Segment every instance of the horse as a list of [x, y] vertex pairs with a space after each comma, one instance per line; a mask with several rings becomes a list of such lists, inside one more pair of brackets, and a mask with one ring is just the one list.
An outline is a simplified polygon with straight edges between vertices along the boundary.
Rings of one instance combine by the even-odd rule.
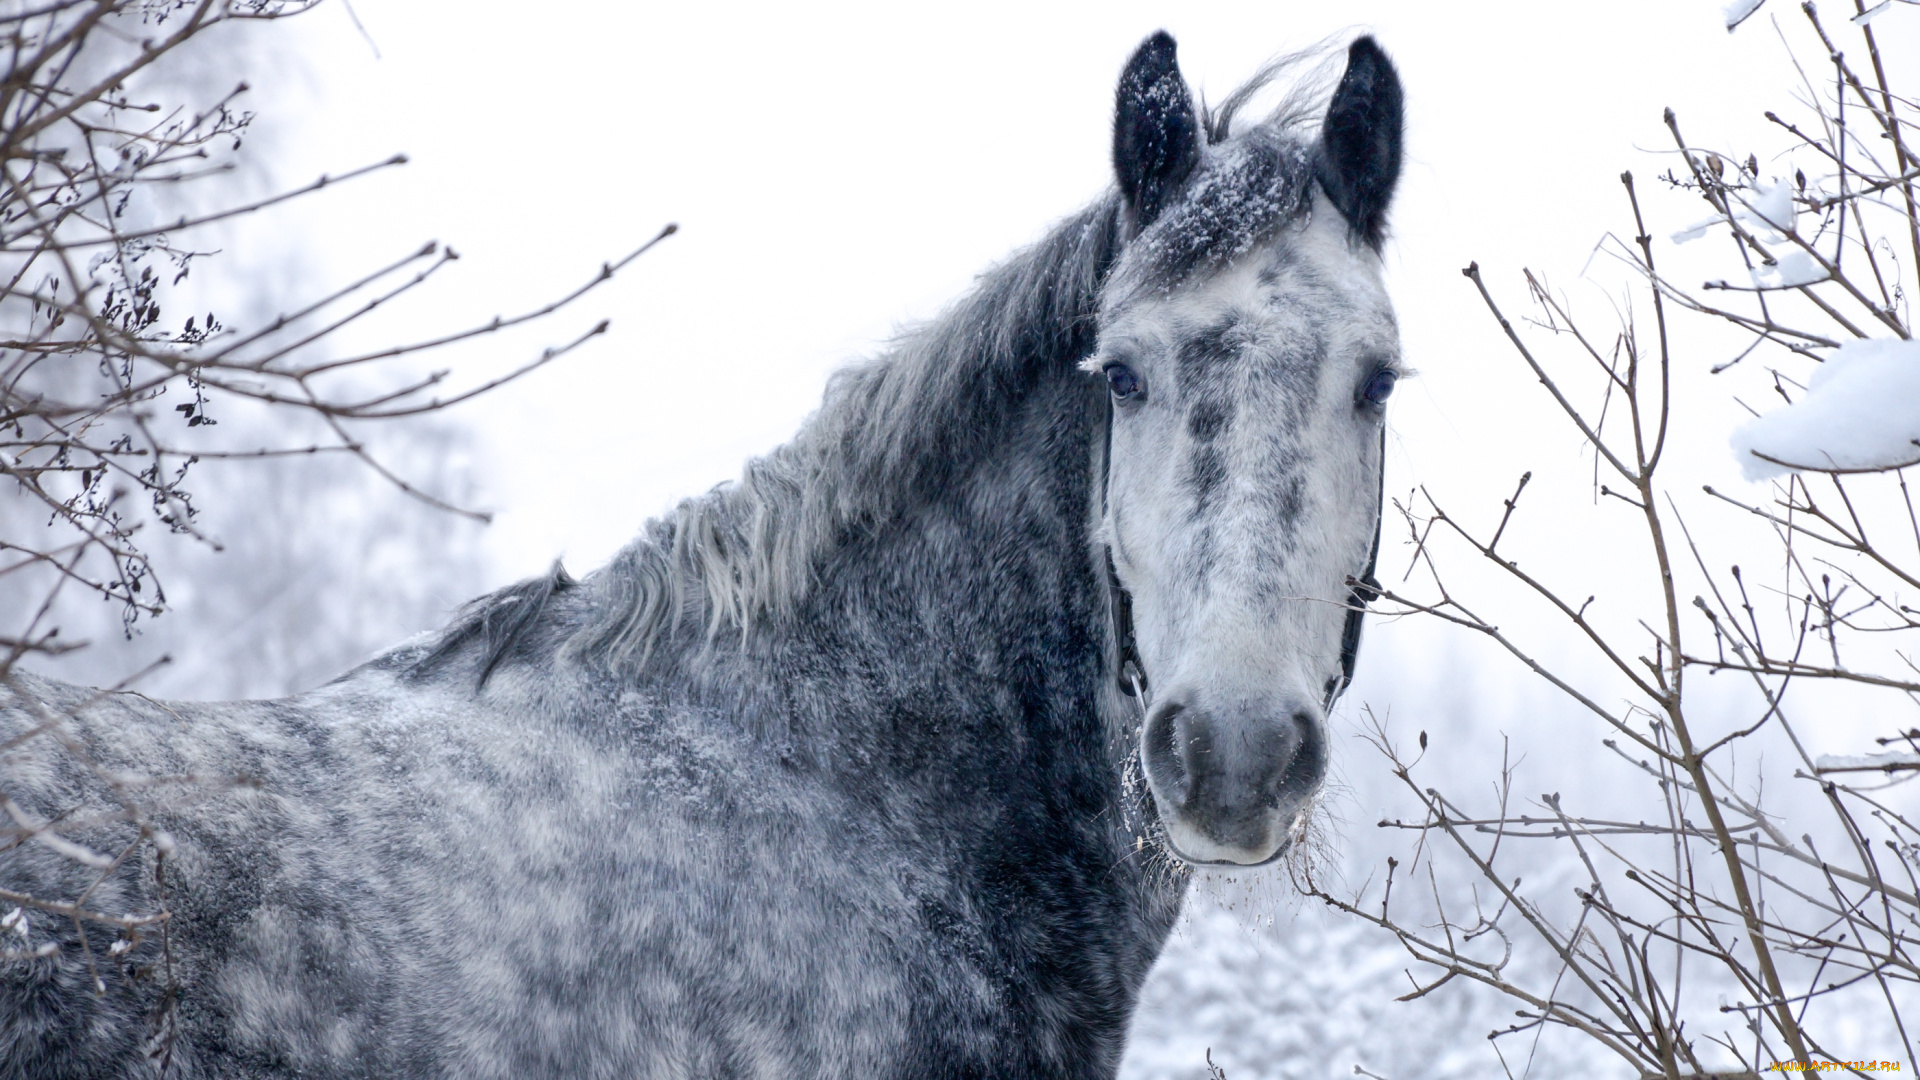
[[1131, 55], [1115, 94], [1112, 189], [979, 279], [969, 295], [874, 358], [840, 371], [794, 440], [746, 464], [742, 476], [655, 519], [605, 566], [578, 580], [561, 568], [474, 600], [448, 623], [313, 691], [282, 700], [169, 704], [12, 673], [0, 689], [0, 783], [13, 824], [0, 842], [0, 1077], [1113, 1077], [1138, 991], [1179, 912], [1192, 866], [1267, 864], [1296, 845], [1327, 766], [1326, 713], [1350, 677], [1379, 538], [1385, 403], [1402, 369], [1380, 258], [1401, 155], [1402, 86], [1373, 38], [1352, 41], [1339, 81], [1254, 120], [1241, 116], [1277, 64], [1213, 108], [1197, 107], [1164, 31]]

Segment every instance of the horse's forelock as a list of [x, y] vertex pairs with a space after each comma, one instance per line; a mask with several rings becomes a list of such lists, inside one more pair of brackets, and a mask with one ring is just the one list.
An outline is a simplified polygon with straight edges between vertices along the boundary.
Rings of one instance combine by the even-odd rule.
[[1306, 216], [1312, 205], [1315, 146], [1284, 131], [1261, 126], [1212, 148], [1204, 164], [1194, 172], [1183, 194], [1131, 246], [1113, 290], [1116, 299], [1145, 292], [1166, 293], [1207, 272], [1218, 270], [1274, 237], [1285, 226]]

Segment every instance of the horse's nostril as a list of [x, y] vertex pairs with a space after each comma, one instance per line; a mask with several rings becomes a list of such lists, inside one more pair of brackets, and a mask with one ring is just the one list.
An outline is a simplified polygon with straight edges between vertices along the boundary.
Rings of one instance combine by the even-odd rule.
[[1280, 791], [1283, 796], [1291, 795], [1298, 796], [1316, 787], [1324, 774], [1327, 760], [1327, 749], [1322, 721], [1313, 713], [1304, 709], [1295, 712], [1291, 718], [1294, 737], [1293, 753], [1287, 762], [1281, 778]]
[[1178, 717], [1186, 710], [1179, 702], [1165, 702], [1149, 717], [1144, 735], [1144, 764], [1150, 781], [1177, 805], [1187, 801], [1192, 785], [1192, 777], [1180, 744]]

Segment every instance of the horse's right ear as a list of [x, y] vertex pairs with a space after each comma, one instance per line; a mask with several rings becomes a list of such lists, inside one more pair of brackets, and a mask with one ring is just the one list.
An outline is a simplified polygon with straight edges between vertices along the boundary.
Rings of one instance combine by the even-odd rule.
[[1192, 98], [1177, 65], [1175, 40], [1163, 30], [1145, 40], [1127, 64], [1118, 86], [1112, 161], [1133, 235], [1150, 225], [1197, 164], [1202, 152], [1201, 133]]

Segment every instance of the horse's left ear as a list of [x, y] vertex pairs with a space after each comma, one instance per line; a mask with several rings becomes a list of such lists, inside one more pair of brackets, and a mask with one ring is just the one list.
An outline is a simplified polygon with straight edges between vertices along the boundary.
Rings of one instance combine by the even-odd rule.
[[1372, 36], [1362, 36], [1350, 46], [1347, 68], [1334, 94], [1323, 123], [1318, 154], [1317, 176], [1328, 197], [1347, 219], [1354, 235], [1377, 249], [1382, 241], [1386, 213], [1400, 172], [1403, 122], [1403, 93], [1396, 69]]
[[1174, 39], [1163, 30], [1145, 40], [1129, 61], [1118, 84], [1112, 161], [1134, 235], [1143, 230], [1156, 218], [1201, 158], [1201, 132], [1192, 97], [1178, 67]]

